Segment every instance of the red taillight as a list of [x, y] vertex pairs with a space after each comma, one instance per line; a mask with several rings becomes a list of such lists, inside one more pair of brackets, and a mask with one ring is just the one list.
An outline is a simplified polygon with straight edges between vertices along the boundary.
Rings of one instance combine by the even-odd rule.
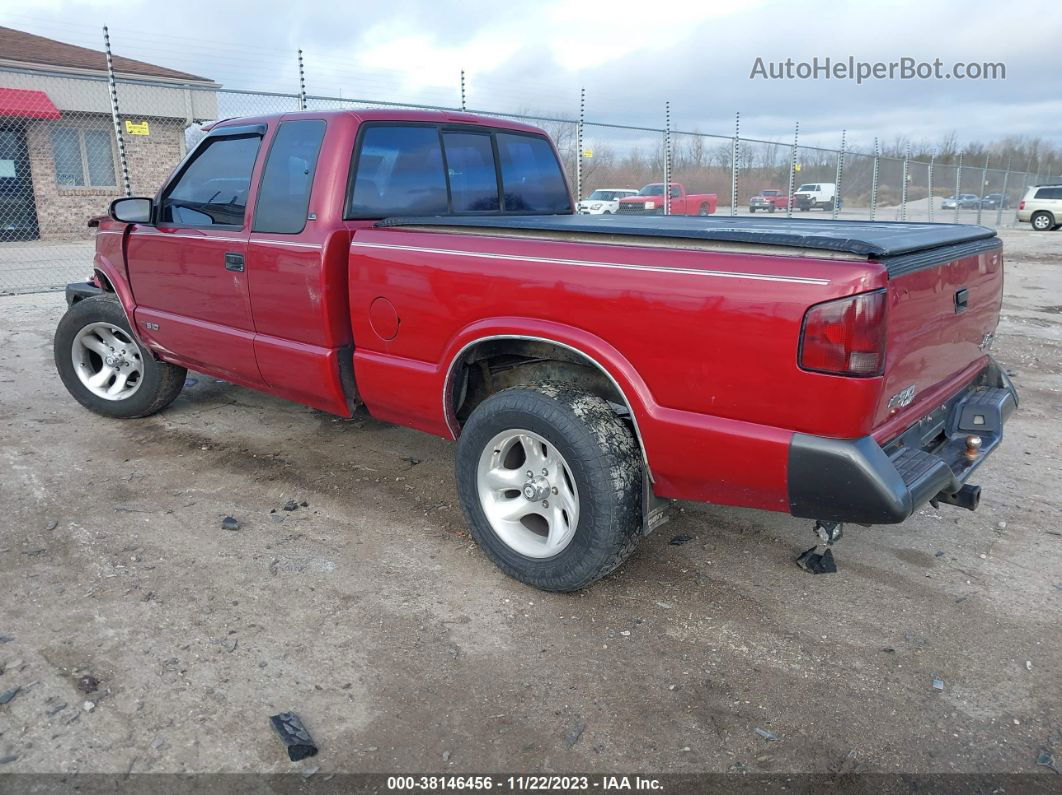
[[886, 335], [886, 291], [880, 290], [812, 306], [805, 314], [799, 352], [799, 364], [803, 369], [840, 375], [869, 377], [881, 375], [884, 367]]
[[1024, 210], [1024, 205], [1025, 203], [1023, 199], [1022, 201], [1020, 201], [1018, 209], [1020, 210]]

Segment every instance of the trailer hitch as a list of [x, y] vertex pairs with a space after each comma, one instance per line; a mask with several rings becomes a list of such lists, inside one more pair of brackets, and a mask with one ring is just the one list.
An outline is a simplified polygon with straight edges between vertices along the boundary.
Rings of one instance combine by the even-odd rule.
[[814, 531], [819, 539], [819, 543], [802, 553], [796, 560], [797, 565], [802, 569], [813, 574], [823, 574], [836, 573], [837, 569], [831, 547], [843, 537], [843, 523], [819, 520], [814, 524]]
[[964, 484], [959, 490], [953, 493], [940, 492], [930, 501], [934, 508], [939, 507], [939, 503], [943, 503], [957, 506], [972, 511], [978, 508], [981, 492], [981, 487], [976, 485]]

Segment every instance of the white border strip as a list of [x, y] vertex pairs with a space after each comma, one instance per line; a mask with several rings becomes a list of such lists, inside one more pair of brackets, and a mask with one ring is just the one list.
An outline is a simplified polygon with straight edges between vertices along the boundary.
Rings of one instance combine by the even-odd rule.
[[711, 271], [683, 268], [673, 268], [617, 263], [611, 263], [538, 257], [522, 255], [512, 255], [431, 248], [403, 245], [381, 244], [352, 241], [351, 247], [387, 250], [396, 250], [420, 253], [444, 254], [462, 257], [481, 258], [530, 263], [569, 265], [583, 267], [616, 269], [646, 272], [674, 273], [687, 275], [815, 285], [828, 285], [830, 280], [807, 277], [793, 277], [736, 272]]

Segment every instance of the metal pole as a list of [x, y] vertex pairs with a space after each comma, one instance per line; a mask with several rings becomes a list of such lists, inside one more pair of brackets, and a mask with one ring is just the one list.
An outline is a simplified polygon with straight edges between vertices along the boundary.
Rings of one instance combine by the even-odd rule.
[[304, 112], [307, 108], [303, 53], [300, 47], [298, 51], [298, 64], [300, 89], [299, 100], [299, 110]]
[[928, 202], [928, 222], [933, 223], [934, 202], [933, 191], [933, 174], [935, 158], [935, 152], [931, 154], [928, 166], [927, 186]]
[[874, 137], [874, 155], [872, 171], [872, 181], [870, 203], [870, 220], [874, 221], [876, 212], [879, 183], [880, 159], [880, 147], [878, 138]]
[[670, 105], [669, 101], [665, 101], [664, 169], [664, 215], [671, 215], [671, 128]]
[[983, 192], [987, 183], [987, 175], [989, 164], [989, 156], [986, 154], [985, 164], [982, 171], [981, 180], [981, 184], [978, 195], [979, 197], [977, 211], [977, 224], [980, 225], [982, 221], [982, 215], [983, 209], [982, 202], [984, 194]]
[[732, 169], [730, 215], [735, 216], [737, 212], [738, 171], [738, 160], [740, 152], [739, 144], [740, 126], [740, 112], [736, 112], [735, 135], [732, 141], [731, 163]]
[[900, 221], [906, 221], [906, 214], [908, 194], [909, 166], [910, 161], [911, 145], [909, 141], [906, 147], [902, 171], [901, 201], [900, 206]]
[[131, 184], [125, 147], [120, 118], [117, 91], [110, 44], [108, 27], [104, 25], [103, 29], [109, 89], [110, 91], [112, 123], [114, 132], [116, 138], [122, 175], [124, 192], [126, 196], [132, 196]]
[[1007, 163], [1002, 186], [1001, 200], [997, 208], [996, 221], [996, 227], [1001, 226], [1002, 218], [1003, 206], [1007, 200], [1007, 192], [1012, 155], [1008, 155]]
[[460, 107], [462, 112], [466, 111], [466, 91], [465, 70], [460, 70]]
[[583, 188], [583, 162], [584, 140], [585, 98], [585, 88], [582, 88], [580, 92], [579, 120], [577, 127], [576, 195], [577, 202], [582, 200]]
[[846, 141], [846, 130], [842, 130], [841, 146], [838, 157], [835, 181], [835, 192], [832, 204], [832, 219], [837, 220], [841, 198], [841, 191], [843, 175], [845, 153]]
[[796, 166], [797, 162], [797, 152], [799, 132], [799, 123], [798, 120], [795, 124], [793, 144], [791, 151], [787, 196], [787, 218], [792, 217], [792, 204]]
[[954, 223], [959, 223], [959, 214], [960, 200], [962, 163], [963, 155], [961, 151], [958, 156], [958, 161], [956, 169], [956, 174], [954, 198], [955, 200]]

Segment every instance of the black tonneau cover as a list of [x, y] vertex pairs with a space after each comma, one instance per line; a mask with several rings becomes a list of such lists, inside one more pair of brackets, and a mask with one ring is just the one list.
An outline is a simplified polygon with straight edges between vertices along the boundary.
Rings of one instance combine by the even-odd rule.
[[[995, 230], [980, 226], [952, 224], [785, 218], [651, 216], [637, 217], [568, 215], [537, 215], [533, 216], [472, 216], [394, 217], [378, 222], [381, 227], [417, 226], [580, 234], [597, 233], [617, 236], [681, 238], [685, 239], [770, 245], [841, 252], [879, 259], [891, 258], [945, 247], [991, 240], [996, 237]], [[983, 248], [979, 246], [957, 246], [966, 249]]]

